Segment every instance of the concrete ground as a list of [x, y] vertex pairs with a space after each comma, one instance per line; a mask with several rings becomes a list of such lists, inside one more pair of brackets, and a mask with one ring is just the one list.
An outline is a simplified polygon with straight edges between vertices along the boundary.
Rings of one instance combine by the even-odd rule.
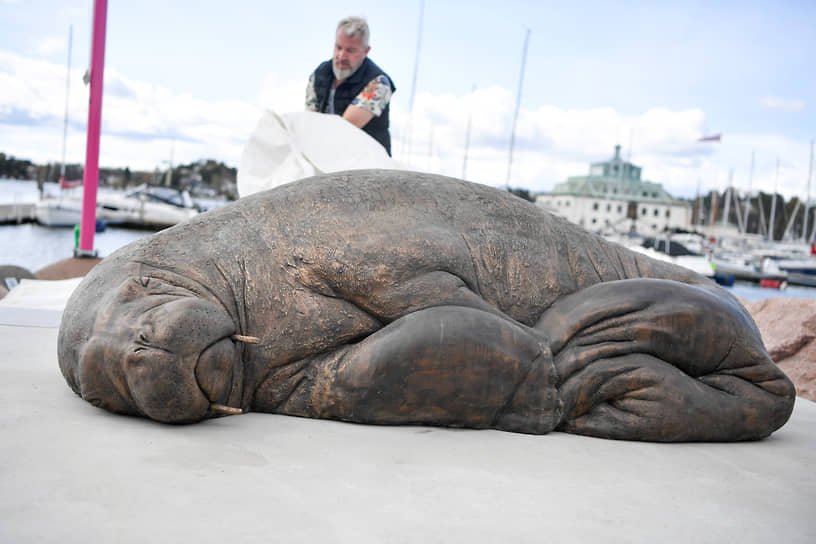
[[379, 427], [260, 414], [235, 416], [190, 426], [172, 426], [109, 414], [81, 400], [70, 391], [57, 368], [56, 341], [60, 310], [0, 305], [0, 542], [221, 542], [651, 542], [816, 543], [816, 403], [799, 398], [790, 422], [768, 439], [759, 442], [726, 444], [658, 444], [610, 441], [555, 433], [543, 436], [423, 427]]

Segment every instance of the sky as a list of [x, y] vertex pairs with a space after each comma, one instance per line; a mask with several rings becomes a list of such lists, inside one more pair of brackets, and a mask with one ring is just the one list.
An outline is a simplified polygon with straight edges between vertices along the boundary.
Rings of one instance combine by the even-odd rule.
[[[816, 118], [816, 1], [795, 1], [527, 1], [475, 2], [460, 0], [278, 2], [273, 0], [108, 0], [108, 9], [100, 166], [149, 170], [211, 158], [240, 168], [241, 153], [265, 109], [281, 113], [303, 111], [305, 84], [312, 69], [331, 56], [337, 20], [348, 15], [366, 16], [371, 29], [371, 58], [389, 74], [398, 89], [392, 98], [391, 129], [394, 157], [413, 168], [489, 184], [546, 192], [570, 176], [587, 174], [590, 163], [609, 159], [620, 144], [624, 158], [643, 168], [643, 178], [663, 184], [670, 193], [681, 198], [733, 185], [738, 191], [776, 190], [787, 197], [806, 198]], [[81, 78], [89, 64], [93, 0], [0, 0], [0, 152], [40, 163], [61, 161], [67, 93], [68, 98], [67, 163], [85, 162], [88, 90]], [[699, 137], [721, 133], [720, 143], [700, 143]], [[72, 32], [71, 69], [67, 71], [69, 26]], [[511, 164], [510, 145], [514, 117], [516, 129]], [[811, 198], [816, 200], [816, 179], [812, 180]]]

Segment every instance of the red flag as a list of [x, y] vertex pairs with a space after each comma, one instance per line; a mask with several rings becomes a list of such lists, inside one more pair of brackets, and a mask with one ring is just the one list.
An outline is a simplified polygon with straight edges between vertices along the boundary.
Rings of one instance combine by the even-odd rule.
[[721, 140], [721, 135], [720, 133], [708, 136], [704, 136], [699, 139], [698, 138], [698, 142], [720, 142]]

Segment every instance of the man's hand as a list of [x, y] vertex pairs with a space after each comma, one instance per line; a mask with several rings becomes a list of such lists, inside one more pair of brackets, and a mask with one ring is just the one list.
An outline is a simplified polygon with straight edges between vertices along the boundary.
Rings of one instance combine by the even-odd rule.
[[350, 104], [346, 109], [342, 117], [359, 128], [363, 128], [374, 116], [374, 113], [368, 110]]

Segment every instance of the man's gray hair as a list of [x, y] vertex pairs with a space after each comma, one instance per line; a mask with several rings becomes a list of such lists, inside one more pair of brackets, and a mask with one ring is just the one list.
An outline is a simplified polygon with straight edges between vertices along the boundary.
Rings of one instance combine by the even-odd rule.
[[368, 24], [364, 18], [355, 16], [351, 16], [343, 19], [338, 23], [337, 28], [338, 31], [342, 30], [345, 35], [351, 37], [356, 36], [360, 36], [361, 40], [361, 44], [363, 48], [367, 48], [369, 44], [369, 38], [370, 34]]

